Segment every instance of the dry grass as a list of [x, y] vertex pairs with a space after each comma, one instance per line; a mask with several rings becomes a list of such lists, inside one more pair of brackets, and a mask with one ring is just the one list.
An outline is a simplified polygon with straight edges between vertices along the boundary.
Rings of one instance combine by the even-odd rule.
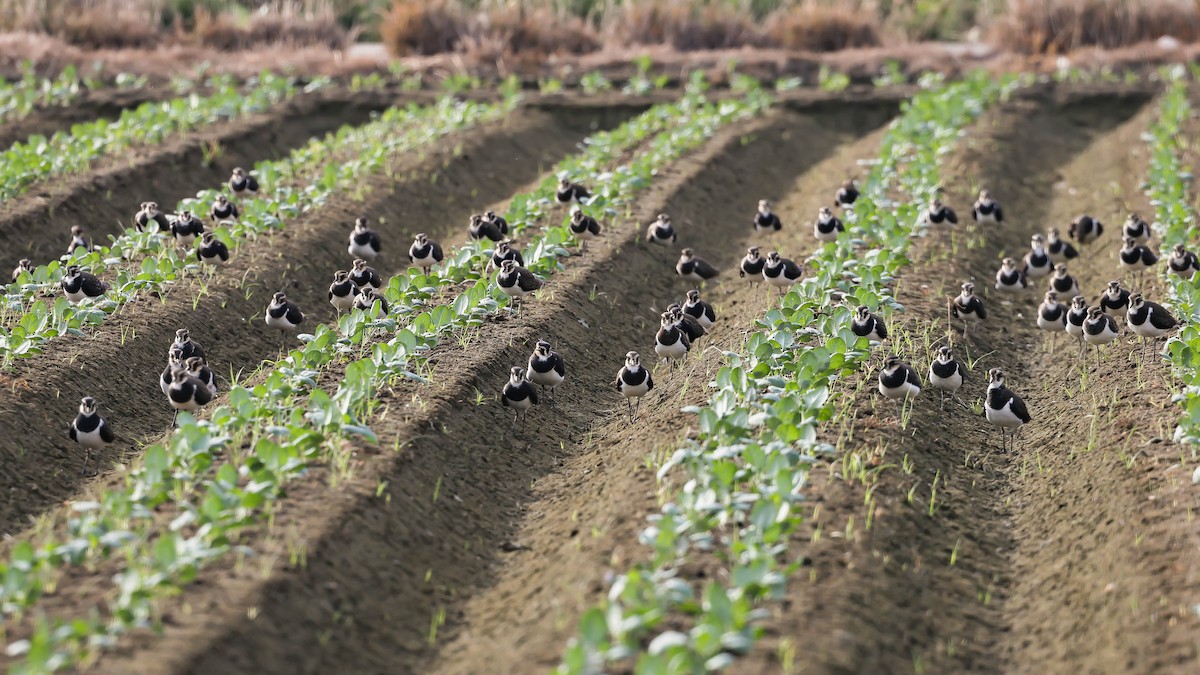
[[601, 43], [589, 25], [577, 17], [556, 11], [546, 5], [505, 5], [485, 12], [468, 10], [457, 0], [396, 0], [380, 26], [381, 39], [392, 53], [399, 56], [428, 55], [458, 51], [479, 59], [488, 59], [521, 55], [527, 58], [538, 58], [550, 55], [590, 53], [598, 49]]
[[640, 45], [668, 45], [680, 51], [689, 51], [734, 48], [761, 43], [762, 35], [749, 8], [720, 3], [693, 3], [686, 0], [645, 0], [620, 5], [603, 14], [601, 31], [606, 44], [621, 46]]
[[765, 26], [766, 32], [773, 44], [787, 49], [820, 52], [838, 51], [850, 48], [873, 47], [882, 44], [880, 25], [871, 14], [840, 6], [810, 3], [797, 7], [777, 10], [767, 18]]
[[993, 43], [1014, 51], [1027, 54], [1062, 54], [1086, 47], [1119, 48], [1155, 40], [1163, 36], [1171, 36], [1185, 43], [1192, 43], [1200, 39], [1200, 6], [1192, 0], [1123, 0], [1119, 2], [1108, 0], [1010, 0], [1007, 13], [994, 24], [992, 32]]

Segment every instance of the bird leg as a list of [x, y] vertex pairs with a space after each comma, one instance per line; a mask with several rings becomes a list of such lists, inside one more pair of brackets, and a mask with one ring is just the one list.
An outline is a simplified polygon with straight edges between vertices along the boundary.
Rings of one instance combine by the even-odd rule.
[[510, 430], [515, 430], [520, 415], [519, 411], [514, 413], [514, 418], [512, 423], [510, 426]]
[[174, 409], [174, 413], [172, 421], [172, 428], [178, 427], [177, 426], [177, 419], [179, 411], [178, 408]]
[[86, 469], [88, 465], [90, 458], [91, 452], [90, 448], [85, 448], [84, 457], [84, 462], [80, 472], [81, 477], [82, 476], [86, 475]]
[[634, 414], [634, 420], [636, 422], [637, 416], [640, 412], [640, 397], [635, 401]]

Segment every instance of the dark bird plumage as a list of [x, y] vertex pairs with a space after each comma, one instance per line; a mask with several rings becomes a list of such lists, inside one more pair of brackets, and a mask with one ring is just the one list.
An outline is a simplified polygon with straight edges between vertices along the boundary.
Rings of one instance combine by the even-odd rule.
[[61, 282], [61, 286], [67, 299], [73, 303], [79, 303], [85, 298], [95, 298], [103, 296], [110, 286], [91, 273], [83, 270], [77, 265], [70, 265], [64, 273]]
[[176, 215], [169, 226], [172, 235], [178, 245], [184, 247], [191, 247], [197, 238], [205, 233], [205, 224], [190, 212], [185, 210]]
[[111, 427], [104, 418], [98, 414], [95, 400], [91, 397], [82, 397], [77, 415], [69, 426], [68, 432], [69, 438], [84, 447], [85, 455], [81, 475], [85, 473], [92, 453], [115, 441], [115, 436]]
[[525, 379], [525, 370], [519, 366], [515, 366], [510, 369], [510, 376], [509, 380], [502, 389], [501, 398], [503, 406], [513, 408], [516, 412], [512, 425], [514, 429], [518, 419], [523, 418], [527, 413], [528, 409], [537, 404], [539, 399], [537, 389], [532, 383]]
[[496, 282], [500, 289], [515, 302], [522, 301], [524, 297], [540, 289], [544, 284], [530, 270], [517, 264], [515, 260], [507, 260], [502, 263], [496, 278]]
[[949, 308], [952, 316], [964, 322], [963, 337], [967, 336], [970, 322], [985, 320], [987, 315], [986, 309], [981, 298], [975, 295], [973, 283], [966, 282], [961, 285], [961, 293], [951, 300]]
[[328, 288], [328, 300], [339, 313], [350, 310], [354, 305], [359, 288], [350, 278], [349, 272], [342, 270], [335, 271], [334, 280]]
[[994, 367], [989, 373], [989, 385], [984, 407], [986, 420], [993, 425], [1000, 427], [1002, 434], [1002, 451], [1006, 449], [1004, 441], [1006, 435], [1012, 434], [1015, 445], [1015, 431], [1032, 420], [1023, 400], [1005, 386], [1005, 378], [1002, 370]]
[[1185, 279], [1192, 279], [1200, 268], [1200, 261], [1196, 255], [1190, 251], [1188, 251], [1183, 243], [1178, 243], [1172, 249], [1168, 258], [1168, 265], [1170, 272], [1179, 276]]
[[381, 240], [378, 234], [369, 227], [366, 218], [358, 217], [349, 236], [347, 251], [352, 257], [359, 258], [369, 261], [374, 260], [381, 252]]
[[525, 375], [526, 380], [542, 387], [544, 391], [548, 389], [552, 395], [555, 388], [565, 380], [565, 363], [559, 354], [555, 352], [549, 342], [540, 339], [536, 344], [533, 352], [529, 358]]
[[739, 263], [739, 277], [748, 278], [751, 285], [757, 284], [762, 278], [762, 271], [766, 263], [765, 258], [761, 257], [759, 247], [749, 247], [746, 254]]
[[879, 342], [886, 340], [888, 336], [888, 331], [885, 323], [876, 315], [871, 312], [868, 306], [864, 305], [858, 307], [852, 320], [851, 329], [856, 336]]
[[665, 245], [676, 243], [677, 235], [670, 218], [668, 214], [661, 213], [654, 222], [647, 227], [646, 240], [647, 242]]
[[859, 192], [853, 180], [847, 180], [842, 185], [835, 193], [835, 205], [844, 208], [853, 204], [859, 196]]
[[288, 333], [295, 332], [303, 322], [305, 318], [298, 305], [288, 299], [283, 292], [276, 292], [266, 310], [264, 319], [266, 324], [270, 327], [281, 331], [285, 340]]
[[1048, 229], [1046, 249], [1054, 263], [1057, 263], [1076, 258], [1080, 255], [1070, 242], [1060, 238], [1060, 234], [1057, 228], [1052, 227]]
[[1083, 245], [1085, 245], [1096, 240], [1103, 232], [1103, 224], [1099, 221], [1085, 214], [1076, 217], [1070, 225], [1068, 233], [1071, 238]]
[[716, 321], [716, 315], [712, 305], [706, 302], [701, 299], [699, 290], [693, 289], [687, 292], [687, 298], [682, 308], [683, 313], [691, 317], [705, 329], [710, 329]]
[[227, 263], [230, 257], [229, 249], [223, 242], [216, 237], [214, 232], [204, 232], [201, 244], [197, 249], [197, 256], [200, 261], [212, 264]]
[[781, 257], [777, 251], [771, 251], [767, 256], [762, 272], [764, 280], [767, 284], [779, 288], [781, 293], [801, 279], [803, 274], [803, 269], [792, 260]]
[[1150, 240], [1151, 234], [1151, 225], [1143, 219], [1139, 213], [1134, 212], [1129, 214], [1122, 227], [1122, 238], [1129, 238], [1133, 239], [1140, 244], [1145, 244]]
[[354, 307], [359, 310], [366, 312], [370, 311], [378, 302], [380, 309], [380, 315], [386, 315], [389, 311], [389, 304], [382, 294], [377, 291], [372, 287], [367, 286], [360, 289], [354, 300]]
[[496, 244], [492, 257], [492, 264], [497, 270], [505, 260], [514, 260], [520, 266], [524, 266], [525, 262], [521, 251], [513, 247], [510, 241], [501, 241]]
[[437, 242], [430, 239], [423, 233], [418, 233], [408, 251], [408, 257], [413, 264], [422, 270], [422, 274], [428, 274], [428, 270], [443, 260], [444, 256], [442, 248]]
[[1099, 301], [1099, 305], [1105, 313], [1115, 316], [1124, 316], [1128, 309], [1129, 304], [1130, 292], [1122, 287], [1118, 280], [1112, 280], [1108, 284], [1105, 290], [1101, 295]]
[[573, 201], [583, 204], [592, 194], [580, 184], [571, 182], [567, 177], [560, 178], [556, 192], [556, 200], [561, 204], [567, 204]]
[[155, 229], [160, 232], [166, 232], [170, 230], [170, 221], [166, 214], [162, 212], [156, 202], [149, 201], [141, 203], [140, 210], [134, 215], [134, 227], [139, 232], [146, 231], [151, 222], [155, 224]]
[[989, 222], [998, 223], [1003, 221], [1003, 213], [1000, 205], [992, 197], [989, 191], [985, 190], [981, 190], [978, 198], [973, 207], [972, 212], [973, 220], [980, 222]]
[[[653, 389], [654, 383], [650, 371], [640, 364], [640, 357], [637, 352], [631, 351], [626, 354], [624, 365], [619, 371], [613, 385], [626, 399], [631, 423], [636, 421], [636, 414], [640, 406], [640, 398]], [[637, 400], [637, 406], [635, 407], [633, 400]]]
[[939, 224], [943, 223], [958, 224], [958, 219], [956, 212], [943, 204], [940, 199], [934, 199], [928, 208], [925, 216], [927, 221], [932, 224]]
[[90, 242], [85, 235], [82, 227], [78, 225], [71, 226], [71, 239], [67, 248], [67, 254], [71, 255], [78, 249], [82, 249], [86, 252], [91, 250]]
[[31, 260], [27, 258], [22, 258], [14, 269], [11, 276], [13, 284], [17, 282], [21, 274], [27, 273], [32, 274], [35, 269]]
[[244, 194], [254, 194], [258, 192], [259, 188], [259, 184], [255, 177], [245, 172], [241, 167], [233, 168], [231, 177], [228, 183], [230, 189], [235, 195], [240, 196]]
[[577, 208], [572, 211], [568, 227], [573, 237], [581, 241], [581, 248], [585, 249], [589, 240], [599, 237], [601, 233], [601, 227], [598, 221], [594, 218], [586, 214], [580, 209]]
[[180, 352], [180, 361], [181, 363], [187, 359], [197, 356], [206, 358], [206, 355], [201, 345], [190, 337], [189, 331], [185, 328], [181, 328], [176, 330], [176, 336], [174, 341], [170, 347], [168, 353], [168, 359], [170, 356], [170, 351], [178, 349]]
[[827, 207], [822, 207], [819, 211], [818, 218], [813, 224], [813, 230], [815, 238], [819, 241], [824, 242], [831, 242], [836, 240], [839, 234], [845, 231], [844, 225], [841, 220], [834, 216], [832, 210]]
[[358, 287], [370, 286], [378, 290], [382, 287], [383, 283], [381, 278], [372, 267], [368, 266], [367, 262], [360, 258], [354, 261], [350, 274], [350, 280]]
[[482, 214], [473, 214], [470, 219], [468, 230], [468, 236], [473, 240], [478, 240], [487, 239], [494, 242], [498, 242], [506, 239], [506, 233], [501, 230], [496, 223], [485, 219]]
[[782, 225], [778, 216], [772, 212], [770, 202], [764, 199], [759, 201], [758, 208], [753, 220], [753, 228], [755, 232], [764, 232], [777, 231], [781, 230]]
[[695, 256], [692, 248], [683, 248], [675, 268], [678, 275], [690, 281], [700, 282], [714, 278], [719, 275], [719, 271], [706, 261]]
[[230, 220], [238, 220], [240, 213], [236, 205], [230, 201], [223, 194], [217, 196], [215, 201], [210, 210], [210, 218], [215, 221]]

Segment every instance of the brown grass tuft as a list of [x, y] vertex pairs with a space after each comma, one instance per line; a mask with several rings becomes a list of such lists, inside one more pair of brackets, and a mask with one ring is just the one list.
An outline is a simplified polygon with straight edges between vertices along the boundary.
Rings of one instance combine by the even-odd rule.
[[1061, 54], [1085, 47], [1119, 48], [1171, 36], [1185, 43], [1193, 43], [1200, 39], [1200, 8], [1192, 0], [1123, 0], [1119, 2], [1108, 0], [1009, 0], [1007, 13], [996, 22], [992, 31], [992, 42], [1014, 51], [1029, 54]]
[[684, 0], [645, 0], [620, 4], [604, 14], [602, 31], [606, 42], [623, 46], [638, 45], [669, 45], [680, 51], [689, 51], [733, 48], [761, 43], [761, 34], [749, 9], [724, 3], [695, 3]]
[[810, 2], [799, 6], [782, 8], [770, 14], [764, 22], [766, 32], [772, 44], [782, 48], [815, 52], [830, 52], [850, 48], [873, 47], [882, 44], [876, 16], [872, 12], [854, 11], [843, 6], [816, 4]]
[[246, 22], [240, 22], [229, 14], [214, 15], [204, 10], [197, 10], [192, 36], [197, 44], [225, 51], [239, 51], [265, 46], [283, 46], [294, 47], [323, 46], [333, 50], [343, 50], [351, 41], [351, 35], [338, 24], [332, 15], [307, 16], [282, 13], [253, 13]]
[[396, 0], [380, 25], [381, 40], [395, 56], [430, 55], [454, 51], [464, 33], [466, 26], [466, 17], [459, 3], [454, 0]]

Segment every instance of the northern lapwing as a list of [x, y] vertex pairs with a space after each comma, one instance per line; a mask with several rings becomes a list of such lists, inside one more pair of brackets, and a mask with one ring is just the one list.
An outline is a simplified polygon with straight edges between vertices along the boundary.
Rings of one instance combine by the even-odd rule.
[[1066, 263], [1059, 263], [1054, 266], [1053, 273], [1049, 281], [1049, 289], [1055, 291], [1060, 297], [1073, 297], [1080, 294], [1081, 290], [1077, 281], [1073, 276], [1069, 274]]
[[177, 369], [184, 368], [183, 350], [177, 347], [172, 346], [168, 353], [168, 360], [167, 364], [159, 378], [160, 384], [160, 388], [163, 394], [167, 396], [173, 377], [173, 372]]
[[296, 332], [304, 320], [304, 316], [299, 307], [293, 302], [288, 300], [284, 292], [275, 292], [266, 310], [264, 319], [267, 326], [279, 330], [281, 334], [281, 346], [286, 346], [288, 334]]
[[194, 356], [184, 361], [184, 367], [188, 374], [203, 383], [208, 389], [212, 396], [216, 396], [217, 392], [217, 388], [213, 371], [207, 365], [203, 357]]
[[1002, 267], [996, 272], [995, 281], [995, 289], [1000, 291], [1011, 292], [1023, 291], [1027, 286], [1027, 282], [1021, 268], [1018, 266], [1016, 258], [1007, 257], [1002, 260]]
[[813, 224], [814, 237], [819, 241], [826, 243], [836, 241], [839, 234], [845, 231], [844, 225], [841, 220], [834, 216], [833, 211], [827, 207], [822, 207], [819, 211], [818, 218]]
[[11, 276], [13, 283], [16, 283], [22, 274], [28, 274], [32, 275], [35, 269], [31, 260], [27, 258], [22, 258], [14, 269]]
[[510, 369], [510, 378], [503, 388], [501, 394], [501, 401], [504, 406], [512, 408], [516, 411], [511, 429], [515, 429], [518, 419], [524, 419], [529, 409], [538, 403], [538, 395], [537, 388], [525, 378], [525, 370], [519, 366], [515, 366]]
[[567, 177], [560, 177], [556, 193], [556, 199], [559, 204], [567, 204], [574, 202], [585, 204], [587, 199], [591, 196], [590, 192], [580, 184], [571, 182]]
[[1083, 325], [1083, 338], [1086, 343], [1096, 348], [1096, 364], [1098, 369], [1100, 365], [1100, 359], [1099, 352], [1100, 346], [1105, 345], [1115, 340], [1119, 335], [1119, 329], [1116, 321], [1111, 315], [1105, 314], [1101, 308], [1097, 306], [1088, 308], [1088, 316]]
[[1134, 212], [1129, 214], [1122, 227], [1122, 238], [1130, 238], [1135, 240], [1139, 244], [1146, 244], [1151, 238], [1151, 225], [1143, 219], [1139, 213]]
[[888, 338], [888, 331], [885, 323], [876, 315], [871, 312], [869, 306], [863, 305], [857, 308], [851, 324], [851, 330], [858, 338], [866, 338], [870, 341], [882, 342]]
[[484, 219], [483, 214], [475, 214], [471, 216], [468, 228], [468, 235], [470, 239], [475, 240], [487, 239], [494, 242], [498, 242], [506, 239], [506, 233], [501, 231], [497, 224]]
[[878, 374], [878, 392], [887, 399], [898, 402], [897, 413], [897, 420], [903, 419], [903, 408], [906, 402], [918, 396], [921, 390], [921, 381], [916, 371], [900, 360], [899, 356], [894, 354], [887, 356]]
[[646, 236], [646, 241], [650, 243], [655, 243], [663, 245], [674, 244], [677, 239], [677, 235], [672, 223], [669, 215], [665, 213], [660, 213], [655, 221], [647, 227]]
[[1065, 328], [1066, 333], [1077, 339], [1079, 350], [1078, 356], [1083, 357], [1086, 346], [1084, 339], [1084, 326], [1088, 317], [1089, 308], [1085, 297], [1081, 295], [1073, 297], [1071, 306], [1067, 313]]
[[108, 283], [102, 281], [92, 273], [83, 270], [77, 265], [69, 265], [64, 273], [60, 283], [66, 297], [72, 304], [77, 304], [85, 298], [96, 298], [102, 296], [109, 288]]
[[176, 425], [179, 411], [194, 412], [210, 402], [214, 396], [204, 383], [197, 378], [190, 375], [184, 366], [172, 370], [172, 380], [167, 392], [167, 397], [170, 404], [175, 411], [172, 422], [172, 426]]
[[524, 266], [525, 262], [521, 251], [513, 247], [511, 241], [504, 240], [497, 243], [493, 252], [489, 268], [489, 274], [492, 269], [499, 269], [502, 264], [505, 260], [514, 260], [520, 266]]
[[695, 345], [697, 341], [707, 333], [707, 329], [703, 326], [693, 317], [684, 313], [682, 306], [677, 303], [673, 303], [667, 307], [666, 311], [670, 316], [674, 324], [681, 329], [691, 344]]
[[210, 209], [210, 218], [214, 221], [237, 220], [240, 216], [240, 212], [236, 205], [232, 202], [223, 194], [218, 194], [214, 203]]
[[116, 439], [111, 427], [104, 418], [98, 414], [95, 399], [89, 396], [84, 396], [81, 400], [77, 415], [69, 426], [68, 436], [74, 441], [83, 446], [85, 453], [83, 466], [79, 474], [84, 476], [93, 451], [98, 451]]
[[177, 245], [184, 248], [189, 248], [193, 246], [196, 239], [204, 234], [206, 225], [190, 211], [185, 210], [178, 213], [170, 225], [170, 231]]
[[82, 227], [74, 224], [71, 228], [71, 239], [67, 248], [67, 255], [72, 255], [78, 249], [83, 249], [84, 252], [89, 252], [91, 247]]
[[431, 240], [425, 233], [417, 233], [408, 251], [408, 256], [411, 263], [420, 269], [423, 275], [427, 275], [429, 269], [441, 262], [445, 258], [442, 248], [438, 242]]
[[1084, 214], [1076, 217], [1070, 224], [1068, 233], [1070, 237], [1082, 245], [1086, 245], [1096, 240], [1103, 232], [1103, 224], [1098, 220], [1088, 215]]
[[631, 351], [626, 354], [624, 366], [619, 370], [614, 385], [619, 393], [625, 397], [627, 404], [631, 423], [636, 421], [637, 412], [640, 408], [640, 399], [653, 389], [654, 383], [650, 371], [641, 365], [639, 353]]
[[175, 339], [169, 348], [168, 356], [172, 350], [178, 349], [180, 352], [180, 361], [181, 363], [187, 359], [195, 356], [206, 357], [205, 352], [201, 345], [190, 337], [189, 331], [185, 328], [181, 328], [176, 330], [176, 335]]
[[963, 322], [963, 339], [967, 338], [970, 323], [985, 320], [987, 315], [983, 300], [974, 294], [974, 285], [970, 282], [966, 282], [961, 285], [961, 293], [950, 301], [950, 314]]
[[781, 230], [782, 225], [778, 216], [772, 212], [770, 202], [765, 199], [759, 199], [757, 210], [753, 220], [753, 230], [757, 233], [765, 233]]
[[207, 231], [203, 233], [201, 243], [197, 249], [197, 258], [202, 262], [214, 265], [224, 264], [228, 262], [230, 257], [229, 249], [224, 242], [217, 238], [215, 233], [211, 231]]
[[354, 308], [370, 314], [373, 307], [378, 304], [380, 311], [380, 316], [386, 316], [389, 311], [389, 304], [383, 295], [370, 286], [367, 286], [360, 289], [354, 300]]
[[656, 332], [655, 341], [655, 352], [662, 359], [672, 362], [682, 362], [691, 347], [689, 340], [670, 313], [664, 311], [660, 316], [660, 329]]
[[1003, 214], [999, 203], [995, 201], [988, 190], [981, 190], [977, 200], [973, 205], [972, 214], [974, 221], [982, 223], [998, 223], [1003, 221]]
[[785, 293], [789, 287], [800, 281], [803, 274], [803, 270], [800, 265], [789, 259], [782, 258], [777, 251], [770, 251], [767, 256], [762, 272], [765, 283], [778, 288], [781, 295]]
[[1130, 330], [1141, 339], [1144, 347], [1138, 351], [1144, 360], [1145, 345], [1152, 344], [1154, 340], [1167, 334], [1180, 325], [1179, 321], [1162, 305], [1144, 300], [1142, 293], [1132, 293], [1129, 300], [1129, 310], [1126, 315], [1126, 323]]
[[571, 212], [568, 228], [572, 236], [581, 243], [581, 251], [585, 251], [587, 246], [588, 241], [599, 237], [601, 233], [601, 227], [598, 221], [594, 218], [586, 214], [576, 206]]
[[693, 249], [684, 247], [675, 267], [677, 274], [687, 280], [699, 283], [714, 278], [719, 275], [719, 271], [706, 261], [695, 256]]
[[958, 220], [957, 214], [943, 203], [940, 199], [934, 198], [928, 208], [924, 216], [926, 222], [932, 224], [940, 224], [944, 223], [957, 224]]
[[528, 381], [541, 387], [544, 394], [548, 389], [552, 402], [554, 389], [565, 380], [565, 364], [561, 356], [552, 349], [552, 345], [544, 340], [539, 340], [536, 344], [533, 352], [529, 358], [525, 376]]
[[699, 290], [695, 289], [690, 289], [686, 295], [686, 300], [682, 307], [682, 312], [691, 317], [701, 326], [707, 331], [713, 326], [716, 320], [715, 312], [711, 304], [701, 299]]
[[507, 220], [493, 211], [491, 210], [486, 210], [482, 215], [483, 220], [491, 224], [505, 236], [509, 235], [509, 225]]
[[141, 203], [139, 211], [135, 213], [134, 220], [134, 226], [137, 232], [145, 232], [153, 222], [156, 230], [160, 232], [167, 232], [170, 228], [170, 221], [166, 215], [159, 209], [159, 205], [155, 202], [149, 201]]
[[860, 194], [853, 179], [845, 181], [836, 192], [834, 202], [836, 206], [844, 209], [849, 207], [854, 204]]
[[928, 379], [930, 386], [939, 391], [941, 398], [941, 408], [944, 409], [946, 394], [955, 395], [962, 385], [965, 378], [965, 370], [954, 357], [951, 348], [947, 346], [942, 346], [937, 351], [936, 357], [930, 364], [928, 375]]
[[1058, 228], [1052, 227], [1047, 231], [1046, 249], [1051, 258], [1054, 263], [1064, 262], [1078, 257], [1079, 253], [1069, 241], [1061, 239]]
[[1187, 250], [1184, 243], [1177, 243], [1170, 252], [1167, 260], [1169, 272], [1177, 275], [1187, 280], [1193, 279], [1197, 271], [1200, 270], [1200, 261], [1195, 254]]
[[334, 280], [328, 288], [328, 299], [339, 314], [350, 310], [354, 305], [358, 290], [357, 285], [351, 280], [348, 272], [344, 270], [335, 271]]
[[1105, 290], [1101, 295], [1099, 301], [1099, 305], [1104, 312], [1115, 317], [1124, 317], [1127, 312], [1129, 305], [1130, 291], [1123, 288], [1118, 280], [1109, 281]]
[[989, 371], [989, 383], [984, 407], [985, 417], [989, 423], [1000, 428], [1002, 437], [1002, 446], [1001, 451], [1005, 451], [1005, 436], [1010, 435], [1012, 439], [1011, 449], [1015, 451], [1015, 437], [1017, 430], [1032, 420], [1023, 400], [1005, 386], [1005, 377], [1001, 368], [994, 368]]
[[382, 279], [376, 272], [374, 268], [370, 267], [365, 260], [361, 258], [354, 260], [350, 274], [350, 280], [358, 287], [370, 286], [378, 290], [382, 287]]
[[767, 261], [760, 254], [760, 249], [757, 247], [749, 247], [746, 254], [739, 263], [739, 276], [747, 278], [751, 287], [754, 288], [763, 280], [762, 271]]
[[254, 176], [249, 174], [241, 167], [237, 167], [233, 169], [231, 177], [228, 182], [229, 189], [237, 196], [240, 197], [244, 195], [253, 195], [257, 193], [259, 189], [259, 185], [257, 180]]
[[1052, 333], [1050, 352], [1053, 353], [1058, 335], [1065, 331], [1068, 308], [1058, 301], [1058, 294], [1054, 291], [1047, 291], [1044, 296], [1044, 301], [1038, 306], [1036, 322], [1039, 328]]
[[497, 285], [512, 301], [512, 311], [523, 305], [523, 301], [526, 296], [542, 288], [543, 284], [530, 270], [517, 264], [514, 260], [503, 261], [495, 279]]
[[365, 217], [357, 217], [349, 237], [349, 243], [347, 249], [350, 256], [363, 259], [372, 262], [381, 252], [381, 241], [379, 235], [370, 228]]
[[1040, 234], [1034, 234], [1031, 238], [1031, 250], [1024, 257], [1024, 273], [1027, 278], [1042, 278], [1051, 273], [1054, 265], [1049, 254], [1045, 248], [1045, 238]]
[[1145, 271], [1153, 268], [1158, 261], [1158, 255], [1148, 247], [1140, 244], [1133, 238], [1125, 237], [1123, 241], [1124, 245], [1119, 252], [1120, 266], [1133, 274], [1135, 287], [1142, 287], [1142, 277]]

